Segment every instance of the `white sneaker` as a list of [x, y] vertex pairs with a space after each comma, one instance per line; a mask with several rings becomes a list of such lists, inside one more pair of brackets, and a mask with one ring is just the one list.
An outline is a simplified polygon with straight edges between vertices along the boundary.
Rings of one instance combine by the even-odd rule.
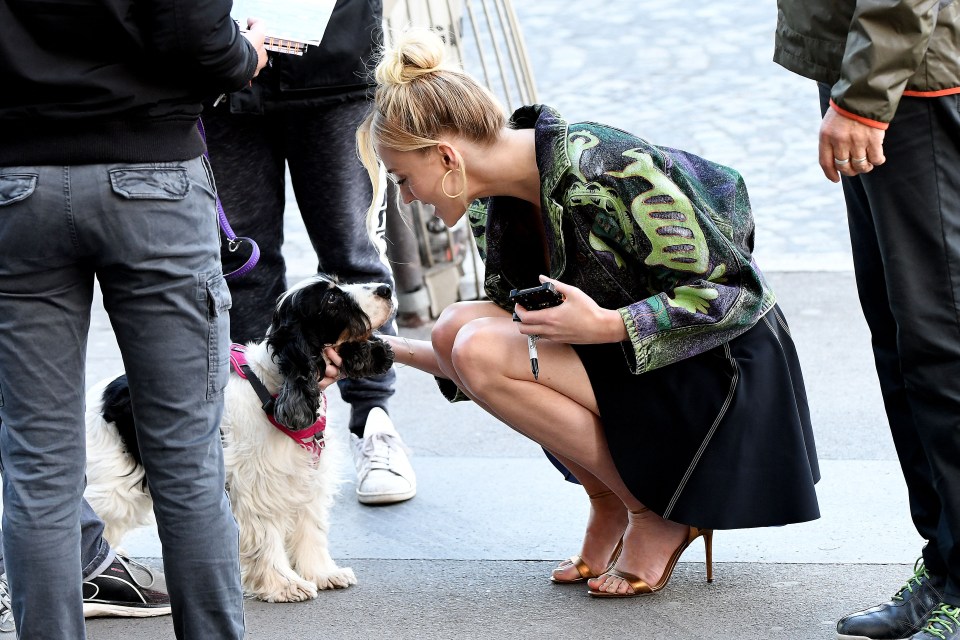
[[359, 502], [363, 504], [391, 504], [411, 499], [416, 493], [416, 477], [405, 450], [406, 449], [390, 418], [382, 408], [376, 407], [369, 412], [366, 422], [362, 439], [351, 433], [352, 452], [358, 475], [356, 492]]

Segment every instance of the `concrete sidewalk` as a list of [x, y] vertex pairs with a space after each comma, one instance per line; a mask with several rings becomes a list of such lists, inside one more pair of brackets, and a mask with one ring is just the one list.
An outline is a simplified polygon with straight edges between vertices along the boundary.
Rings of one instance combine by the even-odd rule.
[[[356, 570], [359, 584], [341, 592], [327, 592], [309, 603], [282, 605], [250, 601], [247, 607], [249, 638], [550, 638], [611, 637], [625, 633], [640, 638], [832, 638], [834, 620], [850, 610], [885, 599], [907, 578], [922, 544], [909, 522], [905, 492], [881, 406], [865, 329], [850, 272], [778, 272], [769, 274], [792, 329], [804, 368], [823, 473], [818, 489], [822, 519], [789, 527], [717, 532], [714, 545], [715, 583], [705, 584], [702, 544], [696, 542], [684, 556], [666, 591], [648, 598], [598, 602], [586, 595], [584, 586], [555, 586], [547, 578], [556, 561], [578, 551], [588, 506], [579, 488], [564, 482], [535, 446], [469, 403], [446, 404], [430, 376], [409, 368], [398, 368], [399, 384], [390, 410], [412, 453], [419, 480], [418, 497], [400, 505], [370, 508], [357, 504], [348, 456], [341, 450], [346, 482], [334, 510], [330, 538], [333, 557]], [[148, 620], [93, 620], [88, 623], [89, 637], [113, 640], [135, 635], [142, 640], [173, 637], [169, 619]], [[115, 344], [102, 312], [96, 312], [93, 323], [88, 382], [92, 383], [120, 367]], [[128, 552], [153, 564], [160, 562], [156, 532], [142, 529], [124, 543]], [[334, 449], [343, 447], [348, 409], [334, 389], [330, 392], [331, 432], [342, 437]], [[424, 338], [427, 328], [402, 332]]]

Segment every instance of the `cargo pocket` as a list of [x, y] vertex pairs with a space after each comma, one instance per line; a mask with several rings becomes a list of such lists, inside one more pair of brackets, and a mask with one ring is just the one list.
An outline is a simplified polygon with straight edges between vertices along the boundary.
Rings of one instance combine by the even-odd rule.
[[6, 206], [26, 199], [35, 191], [38, 179], [38, 174], [4, 174], [0, 173], [0, 207]]
[[209, 279], [203, 280], [207, 274], [201, 274], [201, 285], [207, 305], [209, 327], [208, 340], [208, 367], [207, 400], [213, 399], [222, 394], [229, 378], [228, 358], [229, 354], [229, 310], [232, 306], [232, 298], [227, 284], [222, 274], [218, 273]]

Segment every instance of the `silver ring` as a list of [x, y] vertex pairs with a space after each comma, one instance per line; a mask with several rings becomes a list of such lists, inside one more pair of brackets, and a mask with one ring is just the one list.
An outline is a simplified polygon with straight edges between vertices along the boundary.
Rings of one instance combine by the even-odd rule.
[[842, 160], [835, 157], [834, 160], [835, 165], [842, 166], [848, 164], [850, 161], [850, 159], [842, 159]]
[[867, 161], [867, 157], [865, 156], [861, 158], [855, 158], [851, 161], [855, 164], [865, 164]]

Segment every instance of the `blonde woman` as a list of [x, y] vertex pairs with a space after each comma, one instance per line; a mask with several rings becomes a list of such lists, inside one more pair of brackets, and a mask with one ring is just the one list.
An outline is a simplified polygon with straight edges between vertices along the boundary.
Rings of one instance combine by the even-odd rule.
[[[358, 132], [358, 149], [375, 185], [381, 162], [405, 199], [431, 204], [448, 227], [467, 215], [486, 266], [485, 292], [489, 300], [452, 304], [435, 323], [430, 342], [390, 338], [399, 361], [436, 375], [451, 399], [469, 398], [501, 421], [543, 446], [584, 488], [592, 506], [581, 552], [553, 570], [554, 583], [587, 582], [591, 596], [629, 597], [663, 589], [681, 553], [698, 537], [705, 540], [709, 581], [713, 529], [783, 525], [820, 517], [814, 487], [819, 474], [800, 368], [787, 325], [771, 291], [752, 258], [753, 224], [744, 182], [735, 171], [684, 152], [658, 147], [623, 131], [591, 122], [570, 124], [548, 106], [519, 108], [508, 120], [489, 93], [464, 72], [444, 67], [442, 41], [430, 33], [409, 31], [384, 52], [376, 70], [377, 90], [372, 110]], [[535, 286], [550, 281], [565, 298], [558, 306], [533, 312], [516, 306], [519, 322], [512, 321], [511, 289]], [[538, 335], [539, 378], [534, 378], [528, 353], [528, 335]]]

